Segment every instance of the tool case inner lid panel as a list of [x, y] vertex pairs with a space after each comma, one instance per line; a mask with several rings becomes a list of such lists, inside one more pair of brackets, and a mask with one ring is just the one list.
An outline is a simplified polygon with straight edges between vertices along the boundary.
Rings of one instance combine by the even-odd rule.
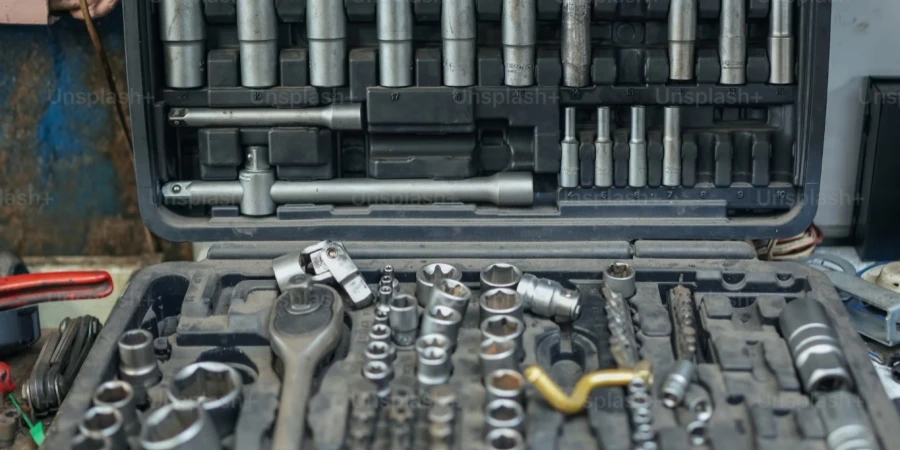
[[[305, 0], [274, 1], [277, 24], [268, 38], [278, 43], [272, 87], [252, 87], [241, 60], [242, 38], [235, 1], [202, 2], [202, 35], [192, 28], [165, 37], [159, 26], [164, 2], [124, 0], [129, 84], [132, 96], [149, 100], [132, 104], [140, 209], [149, 227], [158, 235], [175, 241], [294, 240], [325, 236], [346, 240], [477, 240], [493, 241], [500, 226], [515, 240], [739, 239], [784, 236], [803, 231], [815, 215], [821, 162], [824, 116], [827, 78], [830, 2], [792, 2], [795, 76], [790, 84], [772, 84], [770, 0], [746, 3], [745, 84], [722, 85], [719, 53], [721, 2], [698, 0], [694, 73], [691, 81], [670, 80], [669, 1], [591, 3], [589, 85], [568, 87], [560, 1], [536, 0], [533, 84], [516, 87], [504, 80], [502, 0], [477, 0], [476, 76], [472, 87], [447, 86], [441, 25], [441, 2], [413, 2], [412, 78], [408, 87], [387, 87], [380, 69], [376, 2], [345, 1], [345, 82], [337, 88], [314, 87]], [[679, 106], [681, 173], [676, 186], [663, 185], [669, 120], [666, 106]], [[168, 74], [173, 48], [201, 41], [201, 79], [191, 88], [189, 79]], [[630, 178], [637, 131], [644, 135], [644, 184]], [[600, 123], [608, 118], [610, 162], [597, 157]], [[576, 187], [562, 187], [564, 175], [577, 171]], [[635, 106], [643, 106], [643, 127], [636, 127]], [[567, 143], [566, 128], [574, 129], [576, 148]], [[571, 127], [566, 127], [566, 108], [575, 108]], [[597, 175], [605, 170], [611, 175], [609, 186]], [[216, 118], [223, 110], [231, 110], [230, 119]]]

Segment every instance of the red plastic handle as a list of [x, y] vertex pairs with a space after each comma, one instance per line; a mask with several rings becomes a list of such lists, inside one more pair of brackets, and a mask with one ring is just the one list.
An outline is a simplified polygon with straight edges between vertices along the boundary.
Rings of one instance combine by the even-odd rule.
[[108, 296], [112, 293], [114, 288], [112, 279], [109, 273], [105, 271], [81, 271], [79, 272], [58, 272], [17, 275], [0, 278], [0, 311], [49, 302], [103, 298]]

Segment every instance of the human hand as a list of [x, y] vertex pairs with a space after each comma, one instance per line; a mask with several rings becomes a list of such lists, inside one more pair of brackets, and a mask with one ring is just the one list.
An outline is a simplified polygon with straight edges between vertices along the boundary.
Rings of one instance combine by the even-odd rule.
[[[80, 19], [84, 19], [81, 9], [81, 0], [50, 0], [50, 11], [57, 14], [69, 12], [74, 17]], [[102, 17], [110, 13], [116, 6], [119, 0], [87, 0], [88, 8], [92, 18], [97, 18]]]

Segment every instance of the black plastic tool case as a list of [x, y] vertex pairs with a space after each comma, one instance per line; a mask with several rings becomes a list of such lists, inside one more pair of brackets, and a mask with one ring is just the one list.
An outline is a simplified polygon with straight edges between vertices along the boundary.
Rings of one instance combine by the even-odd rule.
[[[223, 440], [228, 448], [267, 449], [265, 438], [277, 412], [280, 384], [264, 326], [278, 291], [270, 260], [323, 239], [341, 240], [371, 286], [378, 282], [383, 266], [393, 265], [402, 292], [414, 292], [416, 270], [432, 261], [457, 265], [477, 299], [479, 270], [492, 262], [508, 262], [529, 273], [559, 281], [582, 292], [582, 314], [573, 324], [563, 325], [527, 314], [524, 364], [539, 363], [566, 389], [585, 371], [614, 367], [600, 282], [603, 269], [613, 261], [629, 261], [637, 270], [638, 291], [632, 302], [637, 314], [642, 357], [651, 360], [659, 384], [674, 364], [673, 327], [666, 304], [668, 290], [682, 283], [692, 291], [702, 337], [699, 382], [708, 391], [715, 411], [706, 429], [707, 446], [716, 449], [827, 449], [825, 423], [802, 389], [777, 319], [786, 302], [807, 296], [825, 304], [873, 431], [884, 450], [900, 441], [900, 418], [886, 394], [834, 288], [822, 274], [798, 264], [760, 262], [747, 244], [720, 240], [785, 236], [805, 229], [815, 213], [822, 150], [831, 2], [796, 2], [797, 85], [769, 86], [765, 41], [769, 0], [749, 0], [748, 85], [718, 86], [717, 32], [719, 0], [700, 0], [697, 83], [667, 83], [666, 28], [668, 1], [594, 1], [592, 88], [560, 88], [559, 1], [538, 0], [539, 40], [534, 88], [503, 88], [499, 44], [500, 0], [478, 0], [478, 86], [464, 89], [441, 88], [439, 1], [416, 2], [416, 86], [392, 90], [375, 86], [374, 2], [347, 0], [350, 86], [326, 92], [309, 87], [305, 65], [304, 0], [277, 0], [281, 57], [281, 86], [263, 92], [236, 87], [234, 1], [207, 1], [208, 88], [183, 91], [164, 89], [155, 2], [125, 0], [129, 81], [133, 96], [132, 112], [142, 215], [153, 232], [173, 240], [213, 242], [207, 261], [156, 265], [137, 275], [111, 315], [49, 433], [46, 448], [68, 448], [94, 389], [117, 372], [116, 342], [125, 330], [141, 327], [170, 336], [171, 358], [162, 364], [163, 382], [150, 392], [154, 407], [164, 402], [168, 380], [180, 367], [201, 359], [232, 363], [254, 381], [246, 385], [236, 434]], [[268, 146], [280, 178], [294, 180], [330, 178], [416, 176], [458, 178], [515, 169], [535, 172], [535, 205], [529, 209], [460, 204], [371, 206], [281, 205], [274, 217], [242, 217], [236, 207], [164, 204], [159, 189], [167, 181], [237, 179], [241, 146]], [[276, 107], [307, 107], [330, 98], [366, 104], [368, 128], [363, 132], [294, 129], [174, 130], [165, 120], [171, 107], [259, 106], [259, 98]], [[527, 391], [527, 448], [631, 448], [631, 430], [622, 388], [595, 391], [585, 414], [566, 417], [550, 408], [533, 388]], [[650, 188], [623, 188], [620, 147], [624, 144], [627, 169], [627, 106], [647, 105], [651, 147], [657, 143], [662, 104], [685, 105], [685, 155], [696, 158], [687, 187], [663, 188], [651, 177]], [[308, 448], [342, 449], [352, 392], [370, 387], [360, 372], [373, 307], [347, 313], [345, 338], [319, 376], [309, 415]], [[580, 107], [579, 131], [589, 137], [595, 106], [614, 106], [617, 188], [597, 189], [588, 175], [578, 189], [558, 189], [562, 107]], [[478, 306], [470, 305], [453, 359], [452, 385], [460, 397], [455, 441], [458, 449], [479, 449], [484, 438], [484, 391], [478, 371]], [[653, 406], [655, 439], [661, 449], [690, 448], [685, 419], [657, 402]], [[392, 388], [416, 391], [414, 350], [399, 351]], [[301, 141], [312, 159], [278, 161], [292, 139]], [[438, 121], [450, 103], [469, 121], [458, 127]], [[395, 146], [413, 151], [400, 161], [381, 158], [378, 150]], [[592, 174], [592, 145], [582, 145], [582, 174]], [[432, 145], [443, 158], [430, 159], [411, 150]], [[545, 100], [519, 103], [477, 99], [537, 97]], [[425, 448], [420, 426], [413, 448]]]

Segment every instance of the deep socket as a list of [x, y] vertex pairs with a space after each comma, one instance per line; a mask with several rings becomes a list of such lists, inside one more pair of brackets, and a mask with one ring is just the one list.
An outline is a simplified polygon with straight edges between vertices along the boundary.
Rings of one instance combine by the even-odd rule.
[[480, 315], [480, 320], [484, 320], [490, 317], [501, 315], [510, 315], [524, 321], [524, 302], [519, 294], [514, 290], [507, 288], [500, 288], [486, 291], [482, 293], [479, 299]]
[[416, 297], [420, 306], [427, 307], [434, 284], [444, 279], [461, 280], [462, 275], [462, 271], [458, 268], [450, 264], [442, 263], [431, 263], [422, 267], [417, 271], [416, 278]]
[[768, 42], [768, 51], [770, 63], [770, 72], [769, 83], [774, 84], [794, 84], [794, 50], [795, 46], [793, 32], [793, 20], [794, 2], [790, 0], [771, 0], [771, 7], [769, 16], [770, 24]]
[[524, 431], [525, 421], [525, 415], [523, 407], [517, 402], [509, 399], [497, 399], [487, 403], [485, 410], [485, 423], [488, 430], [505, 429], [512, 429], [520, 432]]
[[439, 306], [446, 306], [455, 310], [465, 317], [472, 295], [471, 290], [461, 282], [453, 279], [446, 278], [437, 282], [432, 289], [427, 302], [428, 307]]
[[482, 371], [482, 377], [487, 377], [493, 372], [500, 370], [519, 370], [518, 355], [518, 349], [515, 341], [499, 341], [491, 339], [487, 339], [480, 344], [479, 351], [480, 364]]
[[389, 303], [390, 310], [389, 317], [389, 324], [392, 330], [392, 335], [394, 343], [401, 347], [407, 347], [414, 344], [416, 337], [416, 333], [418, 326], [418, 309], [416, 300], [413, 296], [406, 294], [400, 294], [394, 296]]
[[369, 361], [382, 361], [390, 365], [396, 358], [396, 348], [392, 343], [383, 341], [372, 341], [367, 344], [365, 352], [366, 359]]
[[140, 422], [137, 411], [136, 399], [134, 390], [130, 384], [124, 381], [118, 380], [113, 380], [102, 383], [95, 391], [92, 399], [95, 406], [108, 406], [117, 409], [121, 415], [126, 434], [133, 436], [137, 434], [140, 430]]
[[451, 354], [456, 342], [452, 342], [446, 335], [434, 333], [432, 334], [422, 335], [416, 340], [415, 347], [416, 351], [420, 354], [428, 348], [440, 348], [449, 354]]
[[670, 73], [670, 79], [678, 81], [685, 81], [694, 79], [695, 65], [695, 52], [697, 28], [697, 0], [672, 0], [669, 10], [668, 27], [668, 38]]
[[159, 17], [160, 38], [163, 43], [163, 55], [165, 70], [166, 86], [175, 89], [188, 89], [199, 88], [205, 85], [206, 81], [205, 69], [207, 56], [205, 51], [206, 35], [206, 24], [201, 1], [193, 0], [162, 0], [160, 4]]
[[413, 85], [413, 7], [410, 0], [377, 0], [377, 32], [379, 44], [378, 52], [379, 64], [379, 82], [382, 87], [405, 87]]
[[631, 128], [629, 144], [629, 187], [645, 187], [647, 184], [647, 152], [646, 129], [646, 111], [644, 106], [633, 106], [631, 109]]
[[564, 188], [574, 188], [579, 186], [579, 156], [580, 144], [577, 137], [576, 124], [576, 109], [570, 107], [565, 109], [564, 124], [564, 136], [561, 144], [561, 160], [559, 180], [560, 186]]
[[676, 187], [681, 185], [681, 166], [682, 162], [681, 153], [681, 112], [679, 107], [675, 106], [668, 106], [664, 108], [664, 127], [663, 144], [664, 148], [663, 165], [663, 185], [669, 187]]
[[175, 375], [169, 386], [168, 395], [170, 401], [174, 403], [187, 401], [199, 403], [207, 413], [214, 425], [220, 436], [227, 436], [233, 433], [239, 415], [243, 382], [240, 374], [232, 367], [224, 363], [207, 361], [191, 364], [179, 370]]
[[259, 127], [302, 126], [327, 128], [338, 131], [355, 130], [363, 130], [362, 108], [360, 104], [348, 103], [298, 109], [275, 109], [245, 108], [223, 109], [199, 108], [174, 108], [170, 110], [168, 120], [171, 125], [177, 127], [207, 128], [214, 127]]
[[497, 399], [509, 399], [521, 404], [524, 397], [525, 384], [525, 379], [521, 373], [515, 370], [503, 369], [489, 373], [484, 379], [484, 382], [487, 394], [487, 403]]
[[517, 361], [522, 359], [524, 355], [523, 340], [525, 325], [522, 321], [512, 316], [494, 316], [481, 321], [480, 328], [484, 340], [503, 341], [509, 341], [515, 343]]
[[504, 263], [495, 263], [485, 267], [480, 273], [480, 283], [482, 292], [492, 289], [503, 288], [515, 289], [522, 276], [521, 270], [512, 265]]
[[537, 38], [537, 19], [536, 0], [503, 0], [501, 22], [502, 43], [503, 47], [504, 81], [505, 86], [524, 87], [534, 85], [535, 49]]
[[800, 380], [805, 392], [809, 394], [852, 388], [853, 384], [841, 346], [834, 332], [834, 327], [824, 307], [815, 298], [801, 298], [789, 302], [779, 317], [779, 323], [782, 334], [787, 341]]
[[463, 320], [463, 315], [456, 310], [447, 306], [435, 305], [426, 310], [423, 316], [420, 331], [420, 335], [440, 334], [448, 338], [451, 342], [455, 343]]
[[567, 321], [575, 320], [580, 315], [580, 300], [581, 296], [578, 291], [567, 289], [557, 281], [543, 278], [539, 278], [531, 274], [524, 274], [516, 290], [524, 302], [525, 308], [537, 315], [544, 317]]
[[278, 21], [275, 8], [275, 0], [237, 0], [237, 17], [238, 39], [240, 43], [241, 77], [242, 86], [250, 88], [262, 88], [271, 87], [277, 84], [277, 69], [279, 61], [277, 35], [278, 37]]
[[629, 263], [611, 263], [604, 271], [602, 277], [604, 284], [611, 290], [617, 293], [626, 299], [635, 295], [636, 291], [636, 271]]
[[442, 0], [441, 24], [443, 49], [443, 80], [445, 86], [458, 87], [465, 87], [474, 85], [476, 81], [476, 44], [477, 28], [475, 0]]
[[592, 53], [591, 48], [591, 35], [590, 31], [592, 4], [592, 0], [562, 0], [562, 41], [561, 45], [563, 70], [563, 82], [566, 87], [584, 87], [589, 85], [591, 81], [590, 73]]
[[612, 187], [614, 182], [614, 169], [613, 150], [614, 146], [611, 137], [611, 111], [609, 107], [597, 107], [597, 137], [595, 141], [595, 185], [598, 187]]
[[310, 71], [310, 85], [317, 87], [337, 87], [346, 85], [346, 63], [347, 59], [346, 38], [346, 18], [343, 2], [331, 0], [307, 0], [306, 22]]
[[390, 381], [394, 378], [394, 373], [391, 365], [383, 361], [368, 361], [363, 368], [363, 376], [368, 380], [374, 384], [378, 392], [378, 396], [383, 398], [390, 394]]
[[746, 11], [745, 0], [722, 0], [722, 6], [720, 17], [719, 53], [721, 69], [720, 83], [724, 85], [741, 85], [746, 83]]
[[125, 332], [118, 342], [118, 352], [120, 361], [119, 372], [119, 377], [133, 386], [138, 391], [138, 397], [145, 397], [147, 389], [157, 384], [161, 378], [161, 374], [153, 347], [153, 337], [150, 332], [142, 329], [136, 329]]
[[107, 438], [113, 449], [124, 449], [128, 447], [123, 417], [119, 411], [115, 408], [110, 406], [94, 406], [87, 411], [79, 424], [79, 430], [81, 434], [97, 439]]
[[684, 360], [677, 360], [671, 372], [665, 380], [662, 389], [663, 404], [670, 409], [677, 407], [684, 399], [685, 394], [694, 376], [695, 366], [692, 361]]
[[421, 385], [432, 386], [443, 384], [449, 380], [452, 369], [449, 354], [441, 348], [435, 347], [427, 347], [421, 352], [417, 352], [417, 380]]
[[140, 445], [143, 450], [179, 450], [222, 449], [221, 441], [213, 423], [206, 411], [198, 404], [194, 402], [179, 402], [166, 405], [151, 413], [145, 420], [140, 436]]

